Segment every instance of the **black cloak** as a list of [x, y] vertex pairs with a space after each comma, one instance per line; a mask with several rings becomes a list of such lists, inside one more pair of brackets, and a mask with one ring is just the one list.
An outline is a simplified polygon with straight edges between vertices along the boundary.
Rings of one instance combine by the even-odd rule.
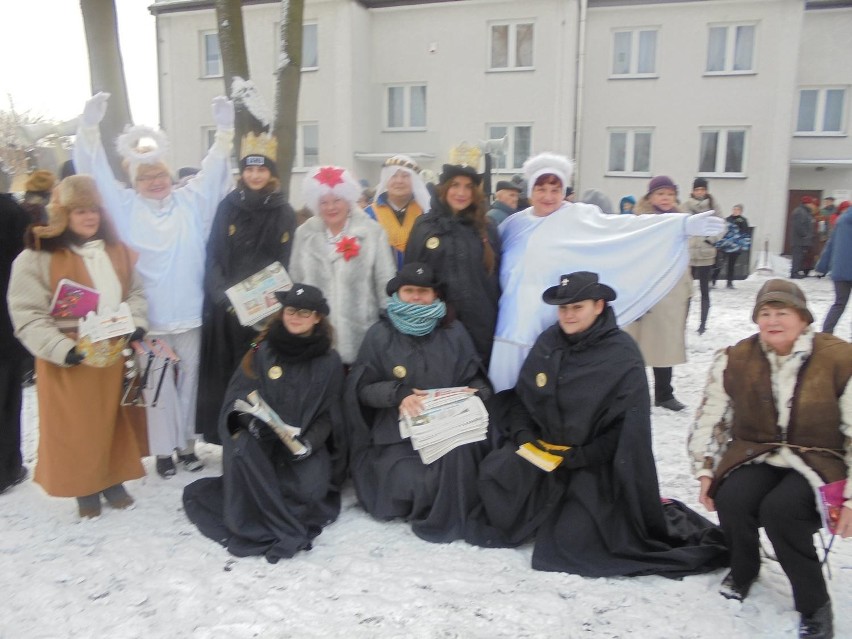
[[207, 245], [199, 381], [196, 421], [196, 432], [201, 433], [206, 442], [220, 444], [217, 426], [222, 397], [229, 380], [240, 360], [257, 334], [253, 328], [241, 326], [224, 291], [275, 261], [279, 261], [284, 267], [288, 268], [295, 225], [295, 214], [280, 192], [267, 192], [238, 188], [227, 195], [218, 206]]
[[[524, 363], [506, 419], [508, 441], [481, 463], [479, 484], [482, 503], [469, 523], [467, 541], [484, 546], [515, 546], [535, 537], [532, 565], [533, 569], [568, 572], [591, 577], [656, 574], [674, 577], [712, 570], [728, 562], [722, 530], [677, 501], [661, 500], [652, 449], [649, 395], [644, 363], [635, 341], [617, 327], [614, 314], [609, 306], [592, 327], [579, 336], [566, 336], [557, 323], [542, 332]], [[539, 438], [549, 443], [573, 446], [560, 467], [549, 474], [514, 453], [518, 445]]]
[[[339, 403], [343, 381], [342, 363], [336, 351], [331, 350], [306, 361], [286, 363], [267, 341], [262, 341], [251, 364], [255, 378], [246, 375], [241, 366], [236, 370], [227, 389], [219, 421], [220, 434], [223, 444], [223, 477], [199, 479], [185, 488], [183, 498], [186, 514], [204, 535], [223, 545], [235, 556], [263, 555], [272, 563], [291, 557], [300, 549], [311, 549], [311, 542], [325, 526], [337, 518], [340, 508], [340, 460], [334, 449], [334, 441], [341, 441], [342, 427]], [[312, 451], [308, 458], [297, 460], [267, 426], [235, 411], [233, 406], [235, 399], [244, 399], [255, 389], [284, 421], [302, 429], [302, 440], [310, 443]]]
[[347, 382], [345, 401], [349, 432], [350, 470], [360, 503], [374, 517], [381, 520], [404, 518], [411, 522], [413, 532], [420, 538], [434, 542], [448, 542], [462, 537], [466, 518], [476, 501], [477, 466], [489, 448], [484, 441], [460, 446], [427, 466], [408, 440], [399, 436], [399, 403], [416, 388], [423, 390], [437, 388], [468, 386], [479, 389], [479, 397], [485, 401], [492, 392], [469, 335], [459, 321], [436, 327], [429, 335], [418, 337], [404, 334], [395, 329], [385, 316], [367, 332]]
[[500, 247], [499, 235], [491, 220], [487, 220], [486, 229], [489, 243], [494, 250], [495, 260], [493, 272], [488, 274], [483, 264], [483, 240], [473, 224], [471, 218], [463, 214], [455, 215], [440, 201], [433, 199], [432, 209], [429, 214], [418, 217], [410, 234], [405, 255], [405, 263], [424, 262], [432, 266], [437, 278], [444, 284], [446, 302], [454, 309], [456, 318], [465, 326], [486, 369], [490, 358], [496, 324], [499, 297]]

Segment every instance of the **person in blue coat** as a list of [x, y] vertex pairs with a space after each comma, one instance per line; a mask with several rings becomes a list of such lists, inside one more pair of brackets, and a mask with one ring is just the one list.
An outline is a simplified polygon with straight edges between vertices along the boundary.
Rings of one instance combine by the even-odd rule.
[[835, 327], [846, 307], [852, 290], [852, 215], [848, 214], [840, 216], [820, 258], [815, 269], [819, 273], [829, 273], [835, 288], [835, 300], [825, 318], [822, 331], [826, 333], [833, 333]]

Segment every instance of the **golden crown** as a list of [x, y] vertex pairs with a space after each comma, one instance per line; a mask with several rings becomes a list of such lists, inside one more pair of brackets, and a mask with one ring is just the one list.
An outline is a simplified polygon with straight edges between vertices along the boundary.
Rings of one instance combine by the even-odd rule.
[[261, 133], [256, 135], [254, 132], [250, 132], [242, 137], [240, 148], [240, 160], [251, 155], [261, 155], [266, 157], [273, 161], [277, 159], [277, 147], [278, 143], [275, 137], [267, 133]]

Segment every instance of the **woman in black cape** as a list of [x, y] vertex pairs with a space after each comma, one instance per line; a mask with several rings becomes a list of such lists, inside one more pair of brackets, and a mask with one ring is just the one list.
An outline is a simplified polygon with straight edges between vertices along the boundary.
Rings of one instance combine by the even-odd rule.
[[[219, 419], [219, 431], [223, 444], [223, 477], [199, 479], [184, 489], [184, 504], [187, 515], [205, 535], [220, 543], [236, 556], [263, 555], [272, 563], [309, 548], [324, 526], [336, 519], [340, 509], [340, 484], [342, 480], [342, 453], [333, 446], [343, 442], [339, 406], [344, 372], [338, 354], [331, 348], [332, 332], [326, 317], [330, 310], [319, 288], [295, 283], [290, 291], [276, 294], [284, 309], [259, 337], [257, 346], [248, 352], [229, 383]], [[296, 455], [268, 425], [235, 407], [235, 400], [245, 400], [253, 390], [288, 424], [302, 430], [296, 441], [303, 451]]]
[[[559, 321], [541, 334], [524, 363], [513, 397], [505, 398], [505, 443], [486, 458], [480, 466], [479, 492], [482, 502], [468, 524], [467, 541], [487, 547], [516, 546], [534, 538], [533, 569], [568, 572], [591, 577], [655, 574], [678, 576], [712, 570], [727, 561], [722, 534], [716, 526], [678, 502], [660, 499], [651, 441], [649, 396], [644, 363], [634, 340], [618, 328], [609, 301], [616, 299], [614, 290], [598, 281], [597, 273], [579, 272], [561, 276], [559, 285], [549, 288], [542, 296], [546, 303], [559, 306]], [[530, 458], [559, 465], [549, 472], [516, 453], [522, 447]]]

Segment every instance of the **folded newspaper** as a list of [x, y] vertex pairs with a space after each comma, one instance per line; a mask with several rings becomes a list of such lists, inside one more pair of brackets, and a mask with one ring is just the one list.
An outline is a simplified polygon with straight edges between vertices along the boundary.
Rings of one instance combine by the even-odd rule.
[[484, 440], [487, 436], [488, 414], [481, 400], [463, 387], [431, 389], [424, 398], [424, 412], [415, 417], [402, 415], [399, 421], [400, 435], [404, 438], [410, 438], [413, 448], [418, 451], [424, 464], [430, 464], [457, 447], [466, 444]]
[[225, 293], [232, 305], [242, 326], [251, 326], [257, 324], [282, 308], [275, 295], [275, 291], [288, 291], [292, 286], [292, 281], [283, 265], [278, 262], [274, 262], [242, 281], [227, 289]]

